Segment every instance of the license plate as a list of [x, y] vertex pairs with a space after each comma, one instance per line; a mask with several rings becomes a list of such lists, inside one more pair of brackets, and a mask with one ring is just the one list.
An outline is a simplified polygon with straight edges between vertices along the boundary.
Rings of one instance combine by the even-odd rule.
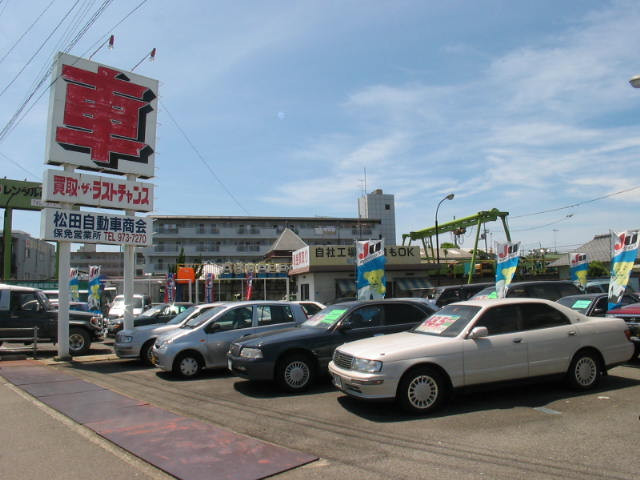
[[339, 376], [335, 375], [333, 377], [333, 382], [335, 386], [339, 389], [342, 389], [342, 380]]

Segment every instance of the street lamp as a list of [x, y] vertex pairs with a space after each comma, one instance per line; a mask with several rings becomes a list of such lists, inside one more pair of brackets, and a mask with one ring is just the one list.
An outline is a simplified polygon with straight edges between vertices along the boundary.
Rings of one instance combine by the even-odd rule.
[[640, 88], [640, 75], [636, 75], [629, 80], [630, 85], [635, 88]]
[[439, 286], [440, 282], [440, 277], [439, 272], [440, 268], [439, 265], [440, 261], [439, 252], [438, 224], [438, 211], [442, 203], [446, 200], [452, 200], [455, 194], [451, 193], [445, 197], [440, 200], [437, 206], [435, 216], [435, 225], [436, 247], [436, 257], [437, 261], [436, 261], [438, 270], [437, 283]]

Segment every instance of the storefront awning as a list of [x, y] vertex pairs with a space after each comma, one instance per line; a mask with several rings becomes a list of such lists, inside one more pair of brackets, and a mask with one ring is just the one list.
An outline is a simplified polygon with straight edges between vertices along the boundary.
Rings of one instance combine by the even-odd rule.
[[394, 279], [395, 283], [396, 289], [407, 291], [422, 289], [432, 288], [431, 282], [426, 278], [401, 278], [399, 279]]
[[337, 291], [340, 296], [345, 297], [355, 296], [356, 292], [356, 285], [354, 279], [337, 279], [336, 282]]

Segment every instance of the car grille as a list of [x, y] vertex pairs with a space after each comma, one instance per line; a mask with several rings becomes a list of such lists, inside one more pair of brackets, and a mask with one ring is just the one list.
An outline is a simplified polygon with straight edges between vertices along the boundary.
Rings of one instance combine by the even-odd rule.
[[229, 352], [232, 356], [236, 357], [239, 356], [241, 348], [239, 344], [231, 344]]
[[352, 364], [353, 360], [353, 356], [349, 355], [343, 353], [338, 350], [335, 350], [333, 358], [334, 364], [340, 368], [347, 369], [351, 369]]

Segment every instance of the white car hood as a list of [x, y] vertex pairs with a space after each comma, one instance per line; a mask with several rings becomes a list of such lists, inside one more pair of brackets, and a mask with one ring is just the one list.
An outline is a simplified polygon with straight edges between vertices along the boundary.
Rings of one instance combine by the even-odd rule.
[[442, 337], [424, 334], [407, 332], [393, 334], [373, 337], [352, 342], [338, 347], [341, 352], [357, 357], [375, 360], [387, 360], [413, 357], [416, 350], [420, 351], [423, 356], [435, 354], [451, 353], [460, 349], [461, 345], [458, 338]]

